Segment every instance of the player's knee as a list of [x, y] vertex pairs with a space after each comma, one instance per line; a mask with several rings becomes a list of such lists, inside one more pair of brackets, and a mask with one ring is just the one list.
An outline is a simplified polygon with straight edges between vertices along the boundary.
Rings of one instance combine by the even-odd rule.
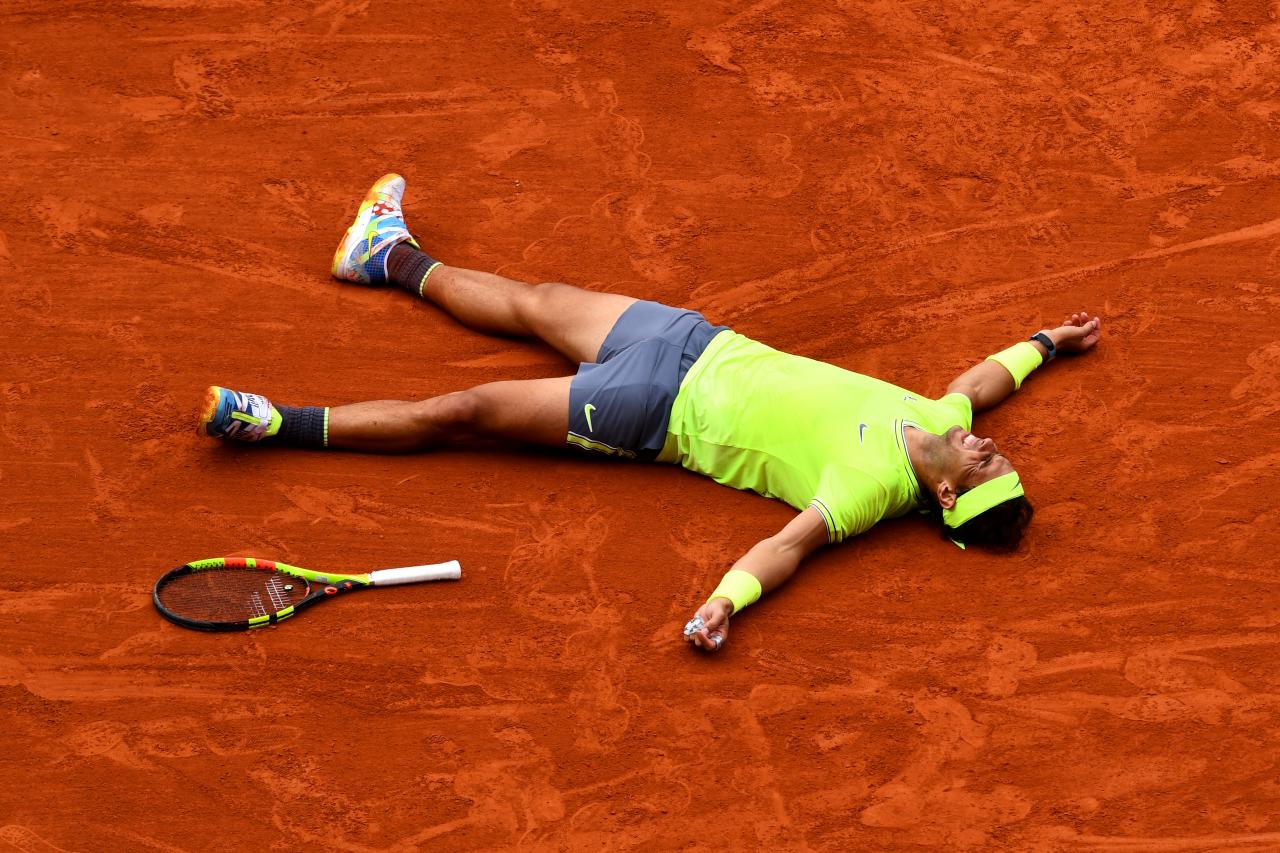
[[554, 318], [562, 306], [567, 294], [575, 289], [571, 285], [555, 282], [545, 282], [533, 285], [530, 289], [526, 307], [528, 318], [536, 322], [544, 321], [550, 318]]
[[545, 302], [553, 302], [571, 292], [578, 290], [575, 286], [559, 282], [543, 282], [533, 285], [533, 291], [538, 299]]
[[419, 417], [432, 428], [445, 430], [451, 432], [464, 432], [473, 430], [482, 419], [484, 401], [475, 388], [443, 395], [423, 402], [419, 407]]

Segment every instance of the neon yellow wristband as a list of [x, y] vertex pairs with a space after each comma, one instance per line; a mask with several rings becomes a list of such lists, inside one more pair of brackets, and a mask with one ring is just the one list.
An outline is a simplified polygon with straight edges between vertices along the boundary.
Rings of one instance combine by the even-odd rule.
[[1007, 369], [1014, 379], [1015, 385], [1015, 390], [1019, 389], [1023, 380], [1034, 370], [1042, 364], [1043, 357], [1033, 344], [1028, 341], [1023, 341], [988, 357], [987, 360], [997, 362]]
[[723, 577], [719, 585], [708, 599], [708, 601], [718, 597], [728, 598], [733, 604], [733, 613], [737, 613], [756, 601], [760, 598], [762, 591], [760, 581], [753, 575], [743, 570], [731, 569]]

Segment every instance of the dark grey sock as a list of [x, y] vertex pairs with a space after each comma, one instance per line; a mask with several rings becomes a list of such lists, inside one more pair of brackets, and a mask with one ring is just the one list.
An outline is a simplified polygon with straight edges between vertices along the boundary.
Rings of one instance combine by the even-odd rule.
[[391, 249], [387, 259], [388, 278], [391, 282], [417, 296], [421, 296], [421, 285], [424, 278], [437, 261], [406, 242], [402, 242]]
[[282, 417], [282, 423], [275, 439], [280, 443], [293, 446], [311, 448], [322, 448], [327, 446], [327, 408], [310, 406], [300, 407], [276, 406]]

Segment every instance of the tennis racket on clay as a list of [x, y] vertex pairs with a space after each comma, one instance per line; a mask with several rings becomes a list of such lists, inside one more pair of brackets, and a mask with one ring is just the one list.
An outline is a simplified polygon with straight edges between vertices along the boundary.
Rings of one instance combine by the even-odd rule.
[[208, 631], [245, 630], [275, 624], [324, 599], [367, 587], [461, 578], [460, 564], [455, 560], [446, 563], [377, 570], [364, 574], [338, 574], [311, 570], [274, 561], [247, 557], [222, 557], [189, 562], [168, 572], [158, 579], [153, 590], [153, 603], [164, 617], [183, 627]]

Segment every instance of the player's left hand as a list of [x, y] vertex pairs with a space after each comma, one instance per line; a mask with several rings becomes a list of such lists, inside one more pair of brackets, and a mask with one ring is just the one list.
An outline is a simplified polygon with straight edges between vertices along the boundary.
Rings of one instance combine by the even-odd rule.
[[1093, 316], [1084, 311], [1073, 314], [1064, 320], [1061, 326], [1048, 332], [1053, 340], [1057, 351], [1067, 353], [1083, 353], [1095, 346], [1101, 338], [1101, 318]]
[[687, 636], [686, 640], [699, 648], [709, 652], [718, 651], [727, 639], [729, 627], [729, 618], [732, 605], [727, 599], [718, 597], [700, 607], [694, 615], [703, 619], [704, 624], [701, 629]]

